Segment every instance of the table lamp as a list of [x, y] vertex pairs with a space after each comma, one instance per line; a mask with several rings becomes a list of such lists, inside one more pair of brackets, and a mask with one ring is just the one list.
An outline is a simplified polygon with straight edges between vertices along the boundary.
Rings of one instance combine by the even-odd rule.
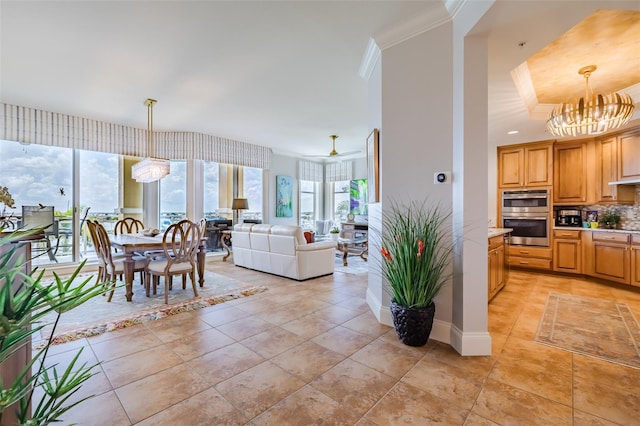
[[238, 211], [239, 210], [246, 210], [249, 208], [248, 205], [248, 200], [245, 198], [234, 198], [232, 204], [232, 209], [234, 213], [234, 218], [233, 222], [234, 224], [238, 223], [239, 218]]

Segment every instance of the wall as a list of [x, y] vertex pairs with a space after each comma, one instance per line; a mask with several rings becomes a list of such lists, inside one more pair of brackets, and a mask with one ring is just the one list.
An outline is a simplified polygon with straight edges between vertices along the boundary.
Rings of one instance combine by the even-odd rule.
[[[298, 195], [299, 187], [297, 177], [297, 158], [273, 154], [271, 163], [271, 167], [268, 172], [266, 185], [268, 188], [267, 197], [264, 203], [266, 207], [265, 217], [267, 220], [263, 223], [276, 224], [298, 225]], [[276, 177], [281, 175], [289, 176], [293, 178], [293, 210], [292, 217], [288, 218], [276, 217]]]

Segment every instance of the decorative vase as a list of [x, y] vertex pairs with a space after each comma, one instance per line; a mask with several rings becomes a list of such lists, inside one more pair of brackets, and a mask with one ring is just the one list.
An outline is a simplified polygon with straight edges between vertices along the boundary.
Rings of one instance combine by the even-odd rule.
[[434, 302], [424, 308], [410, 308], [402, 306], [392, 300], [390, 307], [394, 325], [399, 339], [405, 344], [409, 346], [422, 346], [426, 344], [429, 338], [432, 328], [435, 312], [435, 306]]

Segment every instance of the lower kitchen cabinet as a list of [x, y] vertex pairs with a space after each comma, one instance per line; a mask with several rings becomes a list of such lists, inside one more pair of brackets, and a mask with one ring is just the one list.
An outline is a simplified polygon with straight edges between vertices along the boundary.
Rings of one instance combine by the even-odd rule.
[[488, 264], [488, 300], [490, 300], [505, 286], [505, 254], [504, 237], [500, 235], [489, 239]]
[[630, 284], [631, 267], [630, 264], [631, 259], [630, 240], [630, 234], [625, 233], [603, 232], [592, 232], [592, 239], [591, 259], [593, 267], [592, 275], [596, 277], [624, 284]]
[[554, 230], [553, 251], [553, 270], [559, 272], [566, 272], [582, 274], [582, 249], [581, 236], [583, 231], [577, 230]]
[[509, 245], [508, 265], [512, 266], [548, 270], [552, 270], [552, 247], [547, 247], [525, 246]]
[[640, 287], [640, 234], [632, 234], [632, 241], [630, 249], [631, 265], [631, 279], [630, 283], [631, 285]]

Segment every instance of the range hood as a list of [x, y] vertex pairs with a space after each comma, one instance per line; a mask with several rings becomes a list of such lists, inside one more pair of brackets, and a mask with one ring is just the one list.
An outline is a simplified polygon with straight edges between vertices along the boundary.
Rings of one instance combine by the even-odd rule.
[[636, 185], [640, 184], [640, 177], [639, 179], [635, 179], [616, 181], [608, 182], [608, 185], [626, 185], [624, 184], [631, 185]]

